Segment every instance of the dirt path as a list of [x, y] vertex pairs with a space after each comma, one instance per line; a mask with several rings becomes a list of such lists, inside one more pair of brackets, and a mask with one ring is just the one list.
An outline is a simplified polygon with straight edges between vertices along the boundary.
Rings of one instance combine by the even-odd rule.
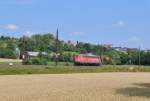
[[23, 60], [13, 59], [8, 59], [0, 58], [0, 62], [2, 63], [9, 62], [16, 62], [21, 63], [22, 61]]
[[97, 73], [93, 74], [61, 74], [39, 75], [24, 75], [4, 76], [0, 76], [0, 101], [150, 101], [150, 73], [100, 73], [95, 74]]

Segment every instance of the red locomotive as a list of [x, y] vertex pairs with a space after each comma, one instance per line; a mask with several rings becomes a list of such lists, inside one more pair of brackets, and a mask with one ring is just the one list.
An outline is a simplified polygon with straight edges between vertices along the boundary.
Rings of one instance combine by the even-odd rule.
[[101, 57], [97, 55], [89, 54], [77, 54], [79, 55], [75, 55], [74, 58], [74, 64], [77, 65], [92, 65], [96, 66], [101, 65]]

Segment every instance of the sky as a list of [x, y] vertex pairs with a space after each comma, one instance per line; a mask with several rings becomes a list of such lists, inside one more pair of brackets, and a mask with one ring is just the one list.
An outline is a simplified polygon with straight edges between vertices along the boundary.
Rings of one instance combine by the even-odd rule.
[[97, 44], [113, 44], [114, 46], [131, 47], [136, 48], [140, 47], [144, 49], [150, 49], [149, 39], [150, 37], [150, 0], [0, 0], [0, 35], [18, 37], [25, 35], [30, 36], [36, 33], [51, 33], [55, 34], [58, 27], [59, 29], [59, 35], [60, 39], [67, 40], [86, 42]]

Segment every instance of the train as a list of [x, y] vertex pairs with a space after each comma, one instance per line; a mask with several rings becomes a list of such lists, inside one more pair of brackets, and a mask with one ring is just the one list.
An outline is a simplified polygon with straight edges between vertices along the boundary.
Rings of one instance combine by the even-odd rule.
[[91, 54], [87, 53], [89, 54], [80, 54], [74, 55], [74, 60], [73, 58], [74, 62], [74, 65], [83, 65], [88, 66], [86, 65], [91, 66], [98, 66], [102, 64], [102, 61], [100, 56], [99, 55], [95, 55], [90, 53]]

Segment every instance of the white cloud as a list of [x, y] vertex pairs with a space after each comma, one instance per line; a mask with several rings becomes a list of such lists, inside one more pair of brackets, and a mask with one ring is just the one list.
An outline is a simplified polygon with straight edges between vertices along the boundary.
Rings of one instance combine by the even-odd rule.
[[113, 24], [113, 26], [118, 27], [124, 27], [125, 26], [125, 22], [122, 20], [121, 20], [117, 21], [117, 22]]
[[17, 25], [13, 24], [8, 24], [4, 25], [0, 25], [0, 28], [11, 30], [17, 30], [19, 27]]
[[18, 29], [18, 26], [14, 24], [9, 24], [5, 26], [5, 28], [10, 30], [14, 30]]
[[131, 43], [141, 43], [142, 41], [142, 39], [138, 37], [134, 36], [130, 38], [126, 41], [128, 42]]
[[35, 34], [36, 33], [29, 31], [27, 31], [23, 33], [24, 36], [28, 36], [29, 37]]
[[83, 35], [85, 33], [83, 32], [73, 32], [70, 34], [75, 35]]

